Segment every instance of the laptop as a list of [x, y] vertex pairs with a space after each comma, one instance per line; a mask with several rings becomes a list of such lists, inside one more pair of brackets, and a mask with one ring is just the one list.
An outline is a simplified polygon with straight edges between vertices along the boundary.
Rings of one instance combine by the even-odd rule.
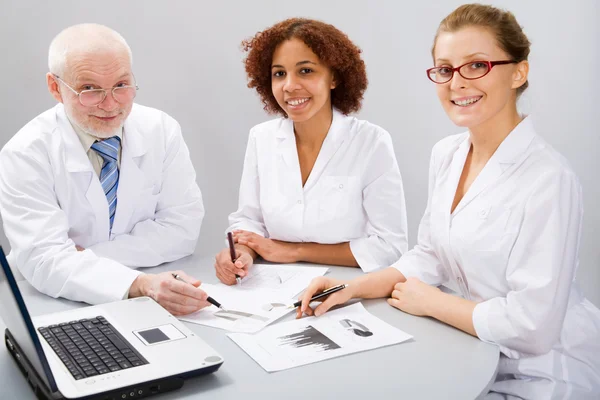
[[155, 394], [181, 388], [186, 378], [211, 373], [219, 369], [224, 360], [220, 355], [157, 303], [147, 297], [143, 297], [119, 301], [102, 305], [92, 306], [31, 318], [1, 246], [0, 261], [3, 270], [0, 276], [0, 315], [6, 324], [5, 339], [6, 346], [30, 384], [38, 398], [53, 399], [119, 399], [142, 398]]

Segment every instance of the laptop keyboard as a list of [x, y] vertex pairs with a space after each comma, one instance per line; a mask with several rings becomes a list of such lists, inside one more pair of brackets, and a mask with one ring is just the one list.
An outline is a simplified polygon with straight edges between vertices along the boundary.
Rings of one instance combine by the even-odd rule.
[[117, 331], [104, 317], [98, 316], [91, 319], [85, 319], [38, 328], [40, 333], [59, 357], [76, 380], [144, 365], [149, 363]]

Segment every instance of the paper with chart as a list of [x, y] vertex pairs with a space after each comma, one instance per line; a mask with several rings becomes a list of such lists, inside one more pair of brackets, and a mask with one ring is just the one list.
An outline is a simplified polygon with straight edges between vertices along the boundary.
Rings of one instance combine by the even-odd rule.
[[214, 306], [209, 307], [192, 314], [178, 318], [184, 321], [220, 328], [236, 332], [256, 332], [288, 313], [292, 311], [288, 306], [297, 300], [296, 296], [305, 289], [313, 278], [324, 275], [329, 268], [323, 267], [308, 267], [295, 264], [277, 265], [266, 265], [258, 264], [251, 268], [248, 276], [244, 278], [241, 285], [228, 286], [221, 283], [217, 284], [202, 284], [201, 288], [222, 304], [226, 311], [221, 310]]
[[317, 318], [311, 317], [282, 323], [270, 326], [255, 334], [237, 333], [231, 333], [227, 335], [268, 372], [272, 372], [291, 368], [349, 354], [399, 343], [411, 339], [412, 336], [384, 322], [366, 311], [361, 302], [331, 311]]

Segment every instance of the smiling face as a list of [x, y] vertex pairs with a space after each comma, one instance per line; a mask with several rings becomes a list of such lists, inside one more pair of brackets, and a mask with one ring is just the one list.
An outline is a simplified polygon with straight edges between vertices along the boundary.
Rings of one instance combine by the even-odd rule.
[[[517, 64], [497, 65], [493, 67], [489, 73], [481, 78], [472, 80], [465, 79], [457, 71], [449, 82], [442, 84], [436, 84], [437, 93], [444, 109], [452, 121], [458, 126], [472, 128], [480, 126], [497, 118], [510, 117], [511, 113], [516, 112], [516, 89], [526, 82], [527, 74], [527, 61]], [[434, 59], [435, 67], [456, 67], [472, 61], [494, 61], [511, 60], [510, 56], [500, 48], [493, 33], [488, 29], [477, 27], [467, 27], [454, 32], [440, 32], [435, 44]]]
[[324, 65], [313, 51], [301, 40], [295, 38], [282, 42], [276, 49], [273, 55], [271, 74], [272, 92], [277, 102], [293, 122], [304, 122], [309, 120], [321, 113], [331, 112], [331, 90], [335, 88], [335, 81], [331, 69]]
[[110, 92], [111, 88], [119, 86], [135, 85], [129, 55], [125, 49], [99, 51], [71, 54], [66, 65], [64, 76], [59, 77], [77, 92], [93, 89], [108, 89], [105, 100], [96, 106], [83, 106], [79, 101], [78, 96], [63, 84], [49, 77], [50, 90], [56, 98], [64, 104], [65, 111], [71, 122], [89, 134], [101, 139], [113, 136], [123, 125], [132, 108], [133, 99], [125, 103], [120, 103], [115, 100]]

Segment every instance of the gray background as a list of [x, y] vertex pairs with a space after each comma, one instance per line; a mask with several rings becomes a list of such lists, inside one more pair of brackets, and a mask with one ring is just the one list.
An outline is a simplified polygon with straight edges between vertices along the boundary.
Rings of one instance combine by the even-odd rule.
[[[0, 69], [2, 79], [0, 147], [4, 145], [15, 132], [35, 116], [54, 105], [54, 101], [46, 90], [47, 49], [52, 38], [62, 29], [76, 23], [95, 22], [107, 25], [120, 32], [131, 46], [134, 56], [134, 70], [140, 87], [137, 102], [164, 110], [180, 122], [196, 169], [207, 212], [203, 225], [198, 250], [200, 254], [211, 255], [221, 248], [228, 214], [236, 209], [238, 189], [248, 131], [254, 125], [272, 117], [265, 114], [255, 93], [246, 88], [240, 41], [286, 17], [302, 16], [320, 19], [333, 24], [348, 34], [364, 51], [370, 84], [359, 116], [385, 128], [392, 136], [406, 191], [410, 245], [415, 245], [418, 224], [426, 204], [429, 155], [433, 144], [446, 135], [461, 132], [447, 118], [438, 102], [433, 84], [426, 79], [424, 70], [432, 65], [430, 50], [434, 33], [441, 19], [463, 2], [434, 0], [424, 2], [323, 0], [285, 1], [137, 1], [106, 0], [102, 2], [2, 0], [0, 18], [0, 47], [3, 51]], [[591, 300], [600, 306], [600, 249], [596, 234], [600, 226], [600, 191], [598, 187], [600, 136], [599, 90], [598, 73], [600, 66], [600, 4], [594, 0], [573, 0], [568, 5], [564, 2], [507, 0], [491, 2], [514, 12], [532, 42], [530, 87], [519, 103], [521, 111], [532, 114], [539, 133], [570, 160], [583, 185], [585, 212], [578, 279]], [[7, 244], [3, 236], [0, 243]]]

